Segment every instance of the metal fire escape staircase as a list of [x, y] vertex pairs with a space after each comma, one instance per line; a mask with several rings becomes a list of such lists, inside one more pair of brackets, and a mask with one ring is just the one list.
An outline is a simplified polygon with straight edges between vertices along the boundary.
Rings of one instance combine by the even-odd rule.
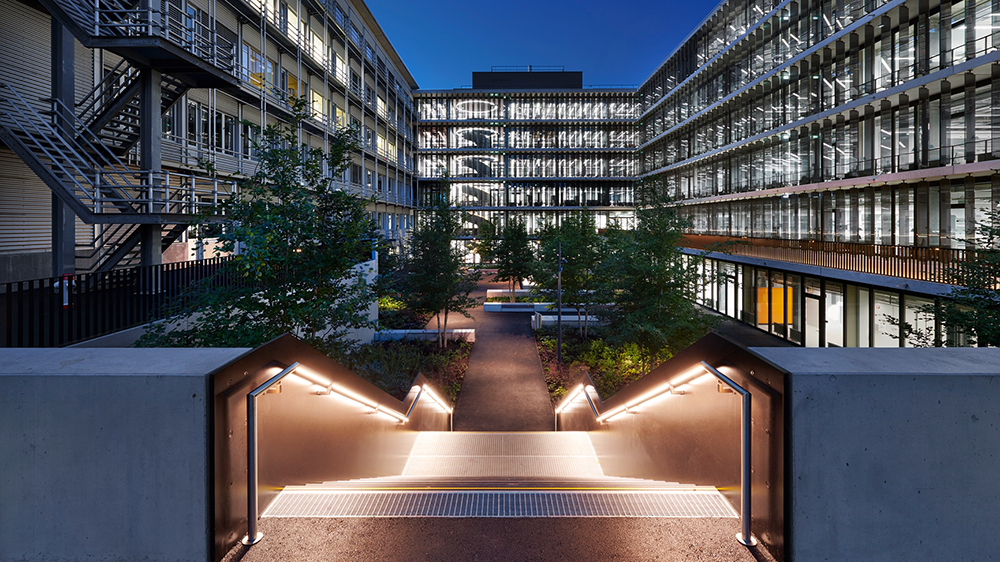
[[[169, 227], [171, 233], [180, 225], [187, 225], [197, 220], [199, 210], [232, 192], [230, 184], [206, 177], [194, 182], [189, 176], [181, 176], [187, 185], [165, 172], [147, 172], [131, 169], [84, 123], [74, 116], [71, 132], [56, 126], [9, 85], [1, 84], [0, 89], [0, 139], [23, 160], [60, 200], [70, 207], [84, 223], [113, 225], [103, 231], [97, 269], [109, 269], [128, 254], [138, 241], [138, 226], [142, 224], [174, 225]], [[71, 116], [71, 110], [57, 100], [48, 100], [53, 106], [52, 112]]]
[[[108, 71], [105, 76], [88, 95], [85, 99], [77, 104], [77, 116], [95, 136], [117, 156], [123, 157], [138, 143], [141, 133], [139, 89], [141, 85], [139, 69], [131, 65], [127, 59], [123, 59], [117, 66]], [[161, 77], [161, 115], [166, 114], [182, 97], [189, 89], [188, 84], [164, 73]]]
[[[73, 110], [54, 98], [41, 100], [48, 107], [31, 104], [8, 84], [0, 84], [0, 140], [4, 141], [84, 223], [102, 225], [91, 244], [78, 246], [77, 261], [79, 271], [97, 271], [137, 264], [141, 224], [163, 225], [162, 248], [169, 246], [210, 206], [233, 193], [233, 184], [206, 177], [136, 169], [125, 164], [122, 158], [139, 143], [143, 133], [140, 115], [141, 68], [153, 68], [160, 73], [160, 114], [167, 112], [189, 88], [234, 86], [235, 45], [220, 39], [204, 21], [191, 20], [173, 1], [101, 0], [80, 3], [72, 0], [41, 0], [41, 4], [86, 47], [106, 49], [124, 57]], [[55, 115], [72, 116], [71, 123], [53, 125]]]

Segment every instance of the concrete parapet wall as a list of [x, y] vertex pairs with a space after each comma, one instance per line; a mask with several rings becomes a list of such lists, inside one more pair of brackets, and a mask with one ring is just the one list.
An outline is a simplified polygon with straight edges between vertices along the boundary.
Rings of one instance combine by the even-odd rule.
[[791, 538], [789, 546], [793, 560], [988, 560], [1000, 554], [1000, 535], [995, 530], [996, 507], [1000, 501], [1000, 408], [1000, 349], [835, 349], [753, 348], [755, 352], [789, 373], [787, 393]]
[[207, 457], [210, 450], [210, 398], [207, 374], [246, 352], [241, 349], [7, 349], [0, 352], [0, 449], [3, 453], [0, 471], [0, 560], [144, 560], [177, 561], [208, 560], [211, 550], [211, 473]]

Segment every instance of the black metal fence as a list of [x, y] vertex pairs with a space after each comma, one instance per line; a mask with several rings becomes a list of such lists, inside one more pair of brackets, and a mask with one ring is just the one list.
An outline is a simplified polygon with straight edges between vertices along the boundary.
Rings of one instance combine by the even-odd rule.
[[22, 281], [0, 284], [0, 347], [60, 347], [144, 324], [161, 317], [166, 303], [184, 299], [186, 289], [203, 280], [210, 279], [213, 286], [230, 285], [233, 281], [224, 266], [232, 258], [213, 258], [204, 260], [165, 264], [69, 276]]

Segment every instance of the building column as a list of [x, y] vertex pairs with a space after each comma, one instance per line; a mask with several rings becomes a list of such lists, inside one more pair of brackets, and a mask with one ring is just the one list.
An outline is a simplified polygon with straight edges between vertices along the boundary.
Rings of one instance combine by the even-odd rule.
[[[70, 31], [55, 18], [51, 18], [51, 97], [60, 101], [71, 111], [75, 102], [75, 51], [74, 38]], [[74, 274], [76, 269], [75, 258], [75, 225], [76, 217], [72, 209], [53, 193], [51, 197], [52, 267], [52, 276], [57, 277], [64, 274]], [[56, 129], [64, 131], [66, 135], [73, 135], [73, 115], [58, 111], [53, 118]]]
[[[162, 170], [161, 149], [162, 136], [161, 105], [161, 73], [154, 69], [142, 69], [140, 73], [140, 110], [141, 138], [139, 143], [140, 151], [140, 166], [144, 176], [144, 198], [152, 191], [155, 200], [148, 208], [148, 213], [158, 213], [166, 211], [163, 201], [163, 194], [159, 191], [162, 181], [161, 174]], [[157, 265], [162, 263], [162, 224], [144, 224], [140, 226], [141, 266]]]
[[965, 159], [966, 163], [973, 163], [976, 159], [976, 153], [978, 148], [975, 141], [976, 103], [976, 77], [974, 73], [970, 72], [965, 72], [964, 79], [965, 129]]

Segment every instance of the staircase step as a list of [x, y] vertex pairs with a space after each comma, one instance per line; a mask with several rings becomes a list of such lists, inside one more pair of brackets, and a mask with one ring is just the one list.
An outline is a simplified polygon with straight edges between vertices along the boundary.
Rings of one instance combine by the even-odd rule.
[[421, 432], [414, 443], [402, 475], [412, 477], [479, 478], [522, 478], [526, 477], [547, 478], [598, 478], [604, 476], [588, 435], [582, 432], [522, 432], [500, 433], [460, 432]]
[[440, 478], [386, 477], [382, 478], [307, 484], [288, 488], [289, 489], [318, 491], [323, 490], [335, 491], [362, 490], [506, 490], [514, 489], [529, 490], [686, 490], [715, 489], [700, 486], [658, 481], [621, 478], [587, 479], [523, 478], [512, 479], [496, 478], [486, 479]]
[[532, 490], [504, 491], [494, 490], [472, 491], [322, 491], [285, 489], [279, 494], [261, 517], [308, 517], [331, 518], [374, 517], [464, 517], [488, 518], [581, 517], [663, 517], [737, 518], [737, 513], [717, 490], [669, 491], [556, 491]]

